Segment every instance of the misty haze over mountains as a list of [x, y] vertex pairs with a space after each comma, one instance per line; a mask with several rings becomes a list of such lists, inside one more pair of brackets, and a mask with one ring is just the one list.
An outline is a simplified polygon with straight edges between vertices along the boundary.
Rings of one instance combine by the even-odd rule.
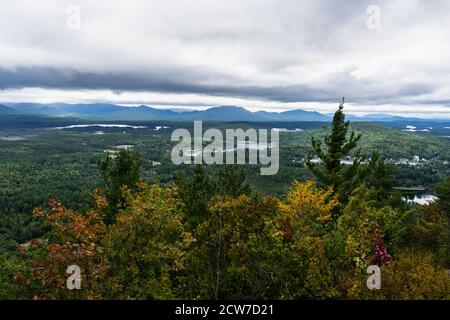
[[[299, 109], [282, 112], [269, 112], [263, 111], [251, 112], [244, 108], [235, 106], [222, 106], [214, 107], [204, 110], [192, 110], [186, 111], [162, 109], [158, 109], [143, 105], [136, 107], [126, 107], [118, 105], [97, 103], [91, 104], [71, 104], [59, 103], [45, 104], [23, 103], [0, 105], [0, 115], [16, 114], [39, 115], [62, 117], [75, 117], [89, 119], [118, 120], [160, 120], [183, 121], [201, 120], [208, 121], [252, 121], [256, 122], [267, 121], [321, 121], [326, 122], [332, 119], [333, 114], [324, 114], [314, 111], [307, 111]], [[363, 116], [348, 115], [346, 119], [354, 121], [379, 121], [412, 120], [421, 120], [417, 118], [408, 118], [386, 114], [371, 114]]]

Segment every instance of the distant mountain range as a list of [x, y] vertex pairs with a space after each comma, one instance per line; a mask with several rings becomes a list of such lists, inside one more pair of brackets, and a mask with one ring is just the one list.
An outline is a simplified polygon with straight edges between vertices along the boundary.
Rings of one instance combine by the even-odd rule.
[[[163, 110], [143, 105], [136, 107], [127, 107], [111, 104], [72, 104], [58, 103], [46, 104], [24, 103], [17, 103], [13, 104], [0, 105], [0, 115], [9, 114], [15, 114], [40, 115], [60, 117], [74, 117], [88, 119], [111, 120], [159, 120], [182, 121], [202, 120], [205, 121], [252, 121], [256, 122], [267, 121], [278, 121], [282, 122], [301, 121], [312, 121], [329, 122], [332, 118], [332, 114], [324, 114], [313, 111], [307, 111], [299, 109], [282, 112], [269, 112], [263, 111], [251, 112], [241, 107], [231, 106], [225, 106], [213, 107], [206, 110], [198, 111], [199, 110], [181, 112], [178, 110]], [[384, 114], [372, 114], [360, 117], [352, 115], [347, 115], [347, 119], [353, 121], [379, 121], [412, 120], [421, 120], [416, 118], [406, 118]]]

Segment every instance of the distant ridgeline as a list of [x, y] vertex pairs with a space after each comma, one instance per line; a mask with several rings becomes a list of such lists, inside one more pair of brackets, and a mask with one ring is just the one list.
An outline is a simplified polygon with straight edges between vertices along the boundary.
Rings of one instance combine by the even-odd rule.
[[[263, 111], [251, 112], [242, 107], [232, 106], [224, 106], [212, 107], [203, 111], [196, 110], [178, 111], [154, 108], [144, 105], [133, 107], [128, 107], [111, 104], [75, 104], [57, 103], [47, 104], [25, 103], [17, 103], [0, 105], [0, 115], [10, 115], [14, 114], [29, 115], [40, 115], [62, 117], [69, 117], [93, 119], [126, 120], [153, 120], [186, 121], [198, 120], [209, 121], [278, 121], [282, 122], [297, 121], [307, 121], [330, 122], [333, 116], [329, 114], [324, 114], [314, 111], [307, 111], [299, 109], [282, 112], [269, 112]], [[387, 121], [420, 120], [416, 118], [405, 118], [384, 114], [372, 114], [360, 117], [349, 114], [348, 119], [352, 121], [362, 121], [383, 122]]]

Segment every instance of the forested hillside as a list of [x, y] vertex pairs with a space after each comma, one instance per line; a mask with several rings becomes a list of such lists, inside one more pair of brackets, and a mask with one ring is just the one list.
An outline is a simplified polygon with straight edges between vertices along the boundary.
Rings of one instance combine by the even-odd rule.
[[[170, 163], [171, 131], [186, 124], [163, 123], [129, 124], [116, 127], [78, 127], [51, 129], [26, 127], [1, 130], [0, 175], [0, 299], [450, 299], [450, 207], [449, 140], [441, 137], [431, 137], [366, 123], [348, 124], [341, 108], [336, 112], [332, 125], [323, 129], [323, 123], [291, 123], [289, 129], [303, 129], [295, 132], [281, 132], [280, 152], [281, 164], [279, 175], [259, 176], [258, 166], [176, 166]], [[396, 187], [422, 186], [438, 197], [434, 203], [424, 206], [405, 203]], [[68, 290], [66, 269], [70, 265], [80, 266], [82, 290]], [[369, 290], [366, 285], [369, 265], [379, 265], [382, 275], [381, 290]], [[218, 128], [256, 126], [252, 123], [214, 124]], [[415, 154], [427, 160], [402, 164], [402, 158], [410, 159]], [[280, 128], [280, 124], [264, 123], [259, 126]]]

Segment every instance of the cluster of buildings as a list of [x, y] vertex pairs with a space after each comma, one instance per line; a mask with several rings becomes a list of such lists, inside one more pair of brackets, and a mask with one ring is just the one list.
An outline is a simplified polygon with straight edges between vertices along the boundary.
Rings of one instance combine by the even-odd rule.
[[428, 160], [424, 158], [421, 158], [417, 155], [415, 155], [410, 158], [411, 159], [405, 158], [401, 158], [397, 160], [391, 158], [386, 160], [386, 162], [391, 163], [398, 165], [407, 165], [416, 166], [422, 164], [424, 164], [429, 161]]
[[103, 150], [103, 152], [108, 154], [109, 155], [113, 158], [121, 151], [119, 150], [133, 150], [134, 146], [135, 145], [121, 145], [114, 147], [114, 149], [107, 149]]
[[[353, 164], [356, 159], [356, 158], [349, 156], [345, 156], [347, 157], [342, 158], [340, 162], [344, 165], [353, 165]], [[319, 158], [316, 156], [309, 162], [317, 164], [322, 164], [323, 161]], [[300, 159], [302, 160], [292, 160], [293, 163], [306, 163], [307, 160], [304, 158]], [[360, 163], [364, 164], [368, 162], [367, 161], [363, 161]]]
[[[425, 158], [421, 158], [417, 155], [413, 155], [412, 157], [408, 159], [409, 158], [391, 159], [393, 158], [386, 159], [386, 163], [391, 163], [397, 165], [409, 165], [414, 166], [424, 164], [430, 161]], [[354, 157], [348, 156], [341, 159], [341, 164], [346, 165], [351, 165], [354, 163], [355, 159]], [[322, 160], [316, 156], [311, 160], [312, 163], [321, 164]], [[303, 158], [300, 160], [294, 159], [290, 161], [293, 163], [300, 163], [304, 164], [307, 160]], [[362, 161], [361, 164], [365, 164], [368, 162], [366, 161]], [[448, 162], [444, 160], [444, 165], [448, 164]]]

